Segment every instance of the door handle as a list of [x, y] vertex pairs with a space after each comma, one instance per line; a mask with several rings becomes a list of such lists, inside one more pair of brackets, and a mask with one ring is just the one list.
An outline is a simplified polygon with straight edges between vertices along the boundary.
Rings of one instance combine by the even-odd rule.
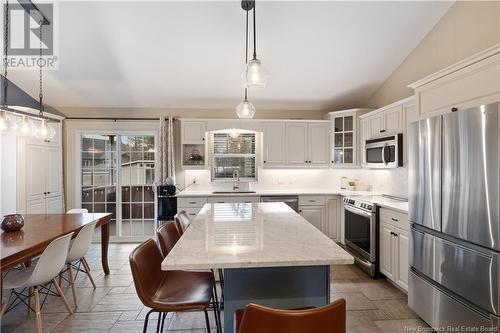
[[399, 220], [395, 218], [391, 218], [392, 221], [396, 222], [400, 221]]

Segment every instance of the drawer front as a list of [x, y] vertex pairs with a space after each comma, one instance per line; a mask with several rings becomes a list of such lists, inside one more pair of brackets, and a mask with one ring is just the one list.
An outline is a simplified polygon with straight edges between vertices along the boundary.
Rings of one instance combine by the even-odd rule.
[[481, 99], [500, 94], [500, 55], [496, 55], [442, 78], [437, 80], [422, 87], [417, 90], [417, 97], [419, 105], [420, 115], [425, 117], [450, 112], [451, 107], [472, 107], [479, 103]]
[[318, 196], [310, 195], [312, 196], [305, 195], [307, 196], [299, 196], [299, 206], [310, 206], [325, 205], [326, 203], [326, 197], [324, 196]]
[[[482, 252], [456, 244], [429, 234], [424, 234], [412, 228], [411, 236], [412, 246], [410, 256], [411, 264], [414, 268], [453, 292], [468, 300], [479, 307], [500, 316], [500, 289], [498, 273], [500, 269], [500, 254], [493, 251], [486, 251]], [[473, 289], [471, 283], [475, 284]]]
[[179, 207], [177, 210], [177, 212], [184, 211], [188, 214], [190, 218], [194, 218], [201, 210], [201, 207]]
[[409, 282], [408, 305], [425, 321], [432, 327], [439, 331], [448, 326], [459, 327], [478, 328], [478, 333], [481, 326], [485, 332], [496, 332], [499, 324], [499, 317], [491, 314], [485, 313], [468, 304], [464, 303], [455, 296], [444, 289], [439, 288], [430, 281], [425, 279], [410, 271], [409, 276]]
[[207, 203], [207, 198], [205, 197], [178, 197], [177, 200], [177, 206], [180, 207], [199, 207], [199, 208], [203, 207], [203, 205]]
[[208, 203], [251, 203], [260, 202], [260, 197], [256, 196], [230, 196], [226, 197], [209, 197], [208, 199]]
[[388, 209], [384, 208], [381, 208], [379, 214], [380, 212], [380, 221], [383, 222], [391, 224], [398, 228], [405, 230], [409, 230], [409, 227], [408, 216], [405, 214]]

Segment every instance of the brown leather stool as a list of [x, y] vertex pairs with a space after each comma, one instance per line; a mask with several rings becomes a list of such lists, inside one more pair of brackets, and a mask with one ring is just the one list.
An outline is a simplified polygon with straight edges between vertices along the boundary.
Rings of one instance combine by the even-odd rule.
[[339, 299], [323, 307], [315, 308], [309, 308], [293, 310], [279, 310], [254, 304], [248, 304], [244, 310], [236, 310], [234, 316], [234, 333], [273, 333], [277, 332], [284, 333], [346, 333], [346, 303], [344, 299]]
[[[181, 236], [176, 225], [173, 221], [169, 221], [160, 226], [157, 230], [157, 237], [160, 249], [165, 258], [175, 245]], [[220, 326], [220, 305], [218, 297], [217, 292], [216, 284], [214, 283], [213, 289], [214, 295], [214, 301], [212, 307], [217, 311], [216, 315], [217, 325]], [[211, 274], [214, 274], [213, 270], [211, 270]], [[215, 275], [214, 278], [215, 281]]]
[[[168, 312], [179, 312], [193, 310], [204, 311], [207, 331], [210, 332], [210, 324], [207, 310], [213, 295], [214, 278], [212, 274], [208, 272], [182, 271], [161, 271], [161, 263], [163, 259], [159, 249], [154, 240], [149, 239], [133, 250], [129, 258], [135, 287], [138, 295], [142, 303], [146, 306], [152, 309], [147, 313], [144, 324], [144, 332], [146, 332], [148, 323], [149, 315], [153, 312], [159, 312], [159, 318], [156, 332], [160, 332], [160, 320], [162, 332], [165, 318]], [[220, 331], [218, 320], [216, 320], [217, 331]]]

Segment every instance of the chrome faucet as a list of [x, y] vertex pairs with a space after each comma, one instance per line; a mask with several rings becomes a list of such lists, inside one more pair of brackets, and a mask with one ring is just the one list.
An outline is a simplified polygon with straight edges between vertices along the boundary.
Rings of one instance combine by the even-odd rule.
[[236, 168], [233, 172], [233, 191], [238, 191], [239, 189], [240, 184], [239, 183], [240, 179], [238, 170]]

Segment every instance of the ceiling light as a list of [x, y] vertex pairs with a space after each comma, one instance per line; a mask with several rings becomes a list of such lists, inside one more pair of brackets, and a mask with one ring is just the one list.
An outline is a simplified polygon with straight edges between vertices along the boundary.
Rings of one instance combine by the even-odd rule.
[[22, 136], [29, 136], [32, 132], [32, 126], [30, 123], [28, 118], [27, 117], [23, 115], [18, 121], [18, 125], [17, 128], [18, 130], [18, 134]]

